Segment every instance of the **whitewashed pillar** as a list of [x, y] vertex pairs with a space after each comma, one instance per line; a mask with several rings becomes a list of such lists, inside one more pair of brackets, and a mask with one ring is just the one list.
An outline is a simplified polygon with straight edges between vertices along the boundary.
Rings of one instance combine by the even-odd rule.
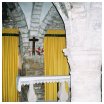
[[101, 100], [101, 67], [102, 61], [101, 56], [102, 58], [101, 49], [101, 24], [102, 16], [101, 3], [95, 3], [91, 2], [93, 3], [73, 3], [73, 7], [71, 11], [69, 12], [70, 14], [70, 23], [65, 22], [66, 32], [67, 44], [67, 48], [63, 50], [68, 58], [68, 61], [70, 65], [71, 71], [71, 101], [73, 102], [82, 101], [96, 102], [100, 102]]
[[59, 88], [58, 94], [59, 100], [59, 102], [63, 102], [67, 101], [69, 96], [68, 97], [68, 92], [66, 92], [65, 86], [65, 82], [61, 82]]
[[78, 101], [82, 102], [80, 101], [99, 101], [100, 103], [101, 99], [101, 53], [99, 51], [95, 52], [97, 51], [88, 52], [84, 51], [86, 52], [81, 51], [77, 52], [79, 51], [72, 52], [70, 53], [69, 50], [66, 50], [69, 54], [67, 54], [69, 62], [70, 62], [71, 74], [71, 101], [73, 102]]
[[[102, 32], [102, 6], [101, 2], [82, 2], [64, 3], [65, 2], [61, 3], [54, 3], [61, 16], [63, 20], [65, 25], [66, 35], [66, 42], [67, 46], [64, 50], [65, 53], [68, 58], [68, 60], [71, 70], [71, 100], [72, 102], [79, 101], [95, 101], [93, 102], [101, 101], [101, 63], [102, 65], [101, 58], [101, 50]], [[66, 7], [62, 9], [62, 5]], [[66, 16], [66, 14], [67, 13], [68, 16]], [[65, 11], [66, 8], [66, 12]]]
[[29, 103], [30, 102], [36, 102], [37, 101], [37, 97], [33, 86], [33, 82], [30, 82], [29, 89], [27, 95]]

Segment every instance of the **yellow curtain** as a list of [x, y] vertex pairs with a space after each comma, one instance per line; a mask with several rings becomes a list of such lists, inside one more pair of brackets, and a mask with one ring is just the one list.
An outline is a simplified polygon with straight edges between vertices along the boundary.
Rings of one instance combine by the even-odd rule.
[[[68, 75], [69, 73], [69, 69], [66, 57], [65, 57], [63, 52], [61, 51], [65, 48], [66, 44], [65, 44], [66, 42], [65, 37], [45, 37], [44, 40], [44, 63], [45, 75], [47, 76], [62, 75]], [[49, 83], [45, 84], [45, 100], [48, 101], [57, 101], [57, 83]], [[66, 82], [66, 91], [68, 91], [68, 85]]]
[[2, 36], [2, 101], [5, 102], [13, 102], [18, 101], [18, 94], [16, 88], [16, 78], [18, 74], [18, 37], [16, 36]]

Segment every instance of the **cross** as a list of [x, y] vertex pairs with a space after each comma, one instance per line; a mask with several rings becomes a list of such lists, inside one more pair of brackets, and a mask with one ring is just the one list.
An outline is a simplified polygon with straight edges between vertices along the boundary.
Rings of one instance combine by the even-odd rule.
[[36, 39], [34, 36], [33, 39], [29, 39], [29, 41], [33, 41], [32, 52], [33, 55], [35, 55], [35, 42], [39, 40], [40, 39]]

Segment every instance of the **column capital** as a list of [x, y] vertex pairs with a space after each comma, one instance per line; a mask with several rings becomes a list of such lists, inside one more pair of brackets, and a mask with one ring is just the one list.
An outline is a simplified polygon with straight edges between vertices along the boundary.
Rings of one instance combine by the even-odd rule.
[[78, 48], [74, 48], [74, 47], [70, 49], [68, 48], [63, 49], [63, 53], [64, 51], [65, 56], [76, 55], [102, 55], [102, 50], [81, 50]]

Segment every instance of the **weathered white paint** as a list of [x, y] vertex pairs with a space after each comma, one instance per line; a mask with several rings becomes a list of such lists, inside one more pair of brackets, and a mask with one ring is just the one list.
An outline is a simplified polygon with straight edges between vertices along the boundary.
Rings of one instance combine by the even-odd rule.
[[71, 83], [69, 82], [70, 80], [70, 76], [41, 76], [37, 77], [39, 76], [34, 77], [30, 77], [26, 76], [27, 77], [17, 77], [17, 89], [20, 93], [21, 91], [21, 86], [24, 85], [29, 85], [29, 90], [27, 95], [28, 99], [29, 102], [33, 102], [37, 101], [37, 97], [34, 90], [33, 85], [33, 84], [38, 83], [36, 84], [41, 83], [49, 83], [60, 82], [61, 84], [59, 88], [58, 96], [61, 102], [62, 101], [67, 101], [69, 97], [69, 96], [65, 89], [65, 80], [67, 83]]
[[34, 90], [33, 83], [34, 82], [30, 81], [29, 89], [27, 94], [28, 102], [36, 102], [37, 101], [37, 97], [35, 91]]
[[[68, 15], [68, 17], [65, 16], [60, 7], [59, 3], [55, 3], [55, 5], [59, 12], [62, 17], [65, 24], [66, 34], [66, 38], [67, 47], [64, 51], [68, 58], [68, 61], [70, 65], [71, 71], [71, 101], [95, 101], [93, 102], [101, 101], [101, 85], [100, 87], [101, 81], [101, 27], [102, 23], [101, 19], [102, 15], [101, 7], [101, 3], [97, 2], [98, 3], [91, 2], [93, 3], [74, 3], [68, 4], [70, 3], [64, 3], [66, 7]], [[72, 8], [69, 6], [72, 5]]]
[[64, 82], [65, 81], [69, 83], [70, 79], [70, 76], [34, 76], [36, 77], [32, 76], [31, 77], [27, 76], [18, 76], [17, 79], [17, 89], [20, 93], [21, 91], [21, 86], [24, 85], [30, 85], [30, 84], [32, 80], [33, 84], [38, 83], [36, 84], [41, 83], [46, 83], [59, 82]]
[[60, 85], [59, 89], [58, 94], [59, 99], [58, 102], [66, 102], [68, 100], [69, 96], [68, 97], [68, 92], [66, 92], [65, 86], [65, 82], [61, 82]]
[[[86, 52], [81, 51], [77, 52], [75, 51], [74, 53], [74, 51], [70, 53], [69, 50], [66, 49], [66, 50], [63, 51], [66, 53], [67, 57], [68, 55], [68, 60], [70, 61], [71, 73], [71, 92], [72, 98], [71, 96], [71, 101], [101, 101], [101, 88], [100, 84], [101, 78], [101, 56], [100, 52], [96, 51], [98, 52], [92, 51], [88, 52], [84, 51]], [[68, 52], [66, 52], [67, 51], [68, 51]], [[69, 53], [69, 54], [67, 54], [68, 53]]]

